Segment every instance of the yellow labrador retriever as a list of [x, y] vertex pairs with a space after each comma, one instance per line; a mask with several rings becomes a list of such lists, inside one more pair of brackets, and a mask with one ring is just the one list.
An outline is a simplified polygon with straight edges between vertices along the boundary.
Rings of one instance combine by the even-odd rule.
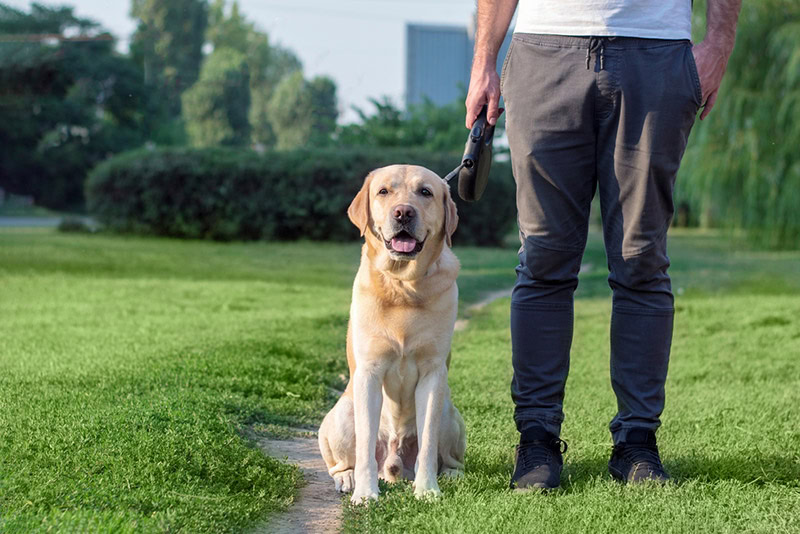
[[447, 184], [433, 172], [418, 166], [394, 165], [370, 172], [347, 212], [365, 239], [353, 290], [347, 338], [347, 355], [350, 379], [343, 395], [324, 419], [319, 432], [320, 450], [338, 491], [354, 491], [350, 501], [357, 503], [379, 497], [378, 476], [390, 482], [402, 478], [413, 479], [416, 497], [440, 496], [437, 475], [462, 475], [465, 446], [465, 428], [462, 417], [452, 403], [447, 380], [451, 340], [457, 313], [458, 290], [455, 282], [460, 264], [449, 248], [458, 218]]

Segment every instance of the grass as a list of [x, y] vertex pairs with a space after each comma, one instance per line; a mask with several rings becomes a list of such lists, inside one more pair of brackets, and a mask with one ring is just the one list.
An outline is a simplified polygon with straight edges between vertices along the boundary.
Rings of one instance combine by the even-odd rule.
[[586, 264], [578, 294], [571, 371], [566, 394], [563, 437], [569, 444], [561, 490], [553, 494], [515, 494], [507, 489], [517, 435], [513, 424], [509, 388], [511, 376], [508, 298], [497, 302], [473, 316], [469, 329], [455, 336], [450, 377], [453, 399], [466, 420], [468, 440], [466, 474], [462, 480], [443, 482], [444, 500], [434, 503], [415, 501], [409, 484], [384, 485], [382, 499], [371, 508], [346, 508], [346, 532], [492, 532], [800, 532], [800, 434], [797, 411], [800, 400], [800, 253], [735, 252], [714, 233], [681, 232], [672, 235], [673, 280], [678, 296], [666, 411], [660, 443], [665, 464], [677, 482], [665, 488], [621, 486], [606, 473], [611, 441], [606, 427], [616, 410], [608, 369], [608, 327], [611, 310], [600, 238], [593, 235], [584, 260]]
[[346, 324], [348, 291], [358, 247], [329, 245], [231, 245], [117, 237], [60, 235], [52, 231], [4, 231], [0, 232], [0, 340], [0, 430], [0, 532], [23, 532], [55, 526], [58, 531], [144, 532], [151, 531], [223, 532], [239, 530], [290, 504], [300, 479], [298, 471], [263, 455], [239, 435], [246, 424], [314, 425], [330, 399], [329, 386], [340, 387], [342, 340], [338, 333]]
[[[0, 532], [226, 532], [247, 529], [290, 504], [301, 481], [297, 470], [265, 456], [243, 435], [252, 430], [275, 434], [286, 428], [315, 428], [343, 385], [344, 341], [352, 278], [358, 262], [358, 244], [224, 244], [155, 239], [59, 234], [51, 230], [0, 229]], [[490, 532], [557, 531], [687, 531], [800, 531], [800, 438], [796, 413], [800, 397], [800, 306], [799, 253], [736, 252], [714, 234], [678, 233], [672, 238], [673, 280], [679, 296], [665, 426], [661, 436], [665, 461], [679, 483], [664, 489], [620, 487], [604, 473], [610, 443], [605, 426], [615, 410], [608, 378], [607, 335], [609, 305], [601, 243], [591, 238], [579, 294], [572, 370], [568, 386], [564, 437], [570, 444], [563, 491], [552, 496], [517, 496], [506, 490], [515, 438], [508, 389], [510, 374], [507, 299], [473, 314], [469, 328], [455, 336], [451, 380], [454, 399], [468, 426], [467, 473], [463, 480], [443, 483], [444, 499], [436, 504], [415, 502], [407, 483], [388, 486], [376, 507], [347, 509], [345, 528], [352, 531]], [[455, 249], [464, 266], [459, 280], [463, 309], [486, 292], [513, 284], [514, 250]]]

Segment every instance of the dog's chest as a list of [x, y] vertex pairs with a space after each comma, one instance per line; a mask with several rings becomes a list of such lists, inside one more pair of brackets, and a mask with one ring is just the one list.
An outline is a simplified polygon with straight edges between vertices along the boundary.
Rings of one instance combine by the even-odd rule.
[[402, 357], [393, 361], [385, 374], [383, 386], [384, 396], [384, 411], [394, 420], [401, 423], [406, 420], [413, 420], [415, 415], [414, 400], [416, 387], [419, 377], [419, 368], [414, 358]]

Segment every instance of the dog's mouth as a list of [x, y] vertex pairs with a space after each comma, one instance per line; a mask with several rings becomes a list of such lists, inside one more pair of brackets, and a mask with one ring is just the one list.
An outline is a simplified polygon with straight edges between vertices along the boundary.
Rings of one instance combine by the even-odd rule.
[[426, 240], [419, 241], [404, 229], [389, 240], [385, 240], [385, 245], [387, 249], [396, 254], [403, 257], [412, 257], [421, 251]]

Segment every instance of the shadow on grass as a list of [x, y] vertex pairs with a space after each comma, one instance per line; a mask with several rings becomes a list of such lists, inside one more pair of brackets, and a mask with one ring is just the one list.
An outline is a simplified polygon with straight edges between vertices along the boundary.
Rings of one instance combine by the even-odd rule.
[[[800, 488], [800, 463], [796, 456], [767, 454], [746, 456], [739, 453], [719, 458], [711, 458], [698, 455], [668, 458], [664, 463], [666, 470], [672, 477], [673, 483], [678, 486], [689, 483], [711, 483], [727, 481], [734, 481], [747, 485], [756, 485], [775, 484], [793, 488]], [[596, 485], [599, 480], [613, 481], [608, 471], [608, 457], [603, 456], [573, 460], [569, 457], [565, 458], [561, 489], [557, 493], [580, 493]], [[487, 485], [484, 489], [493, 491], [506, 489], [514, 468], [512, 457], [493, 456], [472, 458], [467, 467], [467, 476], [479, 476]]]
[[675, 458], [665, 464], [667, 468], [678, 483], [693, 481], [704, 482], [729, 481], [731, 480], [753, 485], [776, 484], [789, 487], [800, 488], [800, 462], [796, 456], [767, 454], [763, 455], [755, 454], [746, 456], [739, 454], [716, 458], [709, 458], [695, 455]]
[[[673, 483], [678, 486], [688, 483], [711, 483], [727, 481], [734, 481], [749, 485], [775, 484], [800, 489], [800, 464], [796, 458], [789, 455], [762, 455], [744, 456], [740, 454], [736, 454], [719, 458], [711, 458], [696, 455], [670, 458], [664, 462], [665, 468], [672, 478]], [[578, 492], [595, 483], [598, 477], [611, 479], [607, 466], [607, 458], [592, 458], [573, 461], [567, 461], [562, 476], [562, 486], [565, 492]]]

